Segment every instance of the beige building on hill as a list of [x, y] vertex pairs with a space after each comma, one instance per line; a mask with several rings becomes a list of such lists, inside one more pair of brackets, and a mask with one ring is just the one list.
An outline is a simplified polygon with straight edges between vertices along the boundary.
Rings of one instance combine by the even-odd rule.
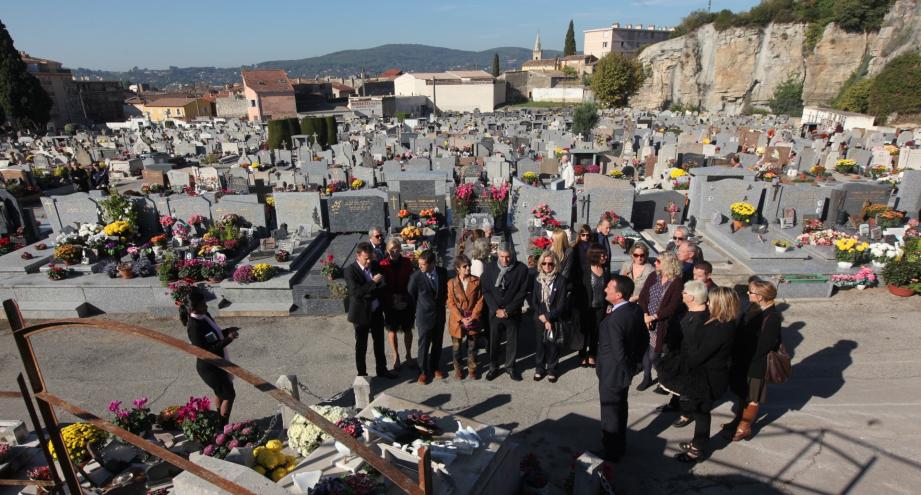
[[603, 28], [584, 30], [583, 52], [585, 56], [593, 56], [599, 59], [612, 52], [630, 56], [636, 55], [646, 46], [667, 40], [674, 28], [658, 27], [650, 24], [645, 27], [640, 24], [626, 24], [614, 23], [610, 26]]
[[506, 86], [505, 81], [499, 81], [490, 74], [481, 70], [473, 71], [452, 71], [437, 73], [406, 73], [394, 79], [395, 96], [426, 96], [430, 101], [432, 107], [442, 111], [471, 112], [477, 110], [484, 112], [493, 112], [496, 107], [505, 102]]

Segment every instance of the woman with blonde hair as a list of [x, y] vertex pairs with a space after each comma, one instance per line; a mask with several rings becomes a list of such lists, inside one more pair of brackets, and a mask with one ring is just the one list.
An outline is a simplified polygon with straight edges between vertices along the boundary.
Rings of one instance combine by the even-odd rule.
[[[655, 270], [654, 266], [649, 260], [649, 248], [644, 242], [636, 242], [631, 248], [631, 261], [623, 263], [620, 274], [633, 280], [635, 287], [642, 289], [646, 280]], [[628, 300], [635, 303], [639, 298], [639, 290]]]
[[545, 250], [538, 258], [538, 271], [532, 284], [530, 305], [533, 309], [536, 334], [536, 350], [535, 354], [536, 366], [534, 381], [540, 381], [546, 375], [551, 383], [555, 383], [558, 377], [557, 366], [563, 339], [561, 323], [568, 313], [568, 296], [567, 281], [561, 272], [558, 259], [552, 250]]
[[680, 322], [684, 309], [681, 298], [684, 287], [681, 264], [674, 254], [665, 252], [655, 260], [655, 273], [648, 275], [637, 302], [644, 313], [644, 318], [649, 334], [649, 346], [642, 362], [644, 377], [636, 390], [643, 391], [653, 385], [652, 370], [657, 364], [669, 332], [680, 337]]
[[552, 242], [550, 249], [556, 257], [559, 264], [558, 271], [571, 285], [572, 267], [575, 258], [572, 248], [569, 243], [569, 238], [568, 231], [560, 229], [553, 232], [552, 237]]
[[730, 387], [739, 400], [740, 415], [731, 423], [723, 426], [729, 429], [737, 423], [733, 441], [747, 440], [752, 436], [751, 426], [757, 419], [759, 406], [766, 398], [766, 387], [765, 376], [767, 369], [767, 354], [780, 348], [781, 342], [781, 328], [782, 318], [775, 306], [777, 289], [771, 282], [758, 279], [751, 279], [747, 292], [750, 304], [735, 339], [732, 351], [732, 366], [730, 370]]
[[[732, 353], [737, 317], [740, 306], [739, 298], [731, 288], [717, 287], [709, 292], [709, 316], [702, 328], [692, 336], [685, 335], [685, 339], [694, 341], [682, 350], [686, 349], [683, 360], [685, 375], [681, 404], [682, 412], [695, 422], [693, 441], [678, 444], [684, 452], [676, 456], [677, 460], [684, 462], [698, 462], [702, 459], [708, 444], [710, 435], [711, 413], [713, 405], [726, 391], [729, 381], [729, 363]], [[686, 285], [698, 284], [706, 289], [702, 282], [690, 282]]]
[[475, 240], [469, 255], [471, 262], [471, 275], [477, 277], [481, 277], [486, 263], [489, 262], [490, 254], [490, 240], [484, 237], [480, 237]]

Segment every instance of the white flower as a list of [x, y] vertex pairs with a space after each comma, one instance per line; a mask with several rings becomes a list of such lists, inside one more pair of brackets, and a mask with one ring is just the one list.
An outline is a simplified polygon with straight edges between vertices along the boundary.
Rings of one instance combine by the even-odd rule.
[[[324, 437], [323, 431], [304, 417], [300, 415], [296, 415], [293, 419], [288, 429], [288, 434], [289, 446], [298, 451], [301, 455], [305, 457], [318, 447]], [[342, 407], [334, 406], [326, 406], [316, 405], [310, 407], [322, 416], [333, 423], [349, 415], [348, 411]]]

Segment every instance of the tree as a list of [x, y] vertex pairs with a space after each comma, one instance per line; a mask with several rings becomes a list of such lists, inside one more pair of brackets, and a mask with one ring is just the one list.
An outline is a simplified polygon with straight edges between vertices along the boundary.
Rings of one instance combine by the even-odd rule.
[[839, 110], [862, 113], [867, 113], [869, 106], [869, 96], [874, 81], [870, 78], [865, 78], [857, 81], [842, 90], [840, 94], [836, 99], [834, 103], [834, 107]]
[[567, 33], [566, 31], [564, 46], [563, 55], [567, 56], [576, 55], [576, 44], [574, 32], [574, 27], [573, 22], [574, 21], [570, 20], [568, 26]]
[[836, 2], [834, 8], [835, 14], [834, 21], [844, 30], [848, 32], [867, 32], [878, 31], [882, 24], [883, 19], [888, 11], [891, 3], [890, 0], [841, 0]]
[[317, 135], [316, 139], [321, 147], [326, 148], [328, 144], [328, 139], [327, 128], [324, 118], [316, 117], [314, 123], [314, 128]]
[[907, 114], [921, 113], [921, 54], [914, 52], [908, 52], [892, 59], [875, 78], [870, 90], [868, 100], [868, 112], [882, 118], [892, 113]]
[[303, 117], [300, 122], [300, 134], [306, 135], [310, 137], [315, 133], [314, 121], [314, 117]]
[[52, 105], [52, 100], [43, 89], [38, 79], [27, 71], [26, 65], [22, 60], [4, 24], [0, 21], [0, 117], [4, 116], [16, 127], [43, 130], [50, 118], [50, 112]]
[[592, 130], [598, 122], [599, 118], [597, 111], [597, 107], [594, 103], [586, 102], [575, 107], [573, 117], [572, 133], [577, 134], [581, 134], [585, 137], [589, 137]]
[[803, 83], [792, 77], [775, 88], [773, 99], [768, 104], [774, 114], [781, 114], [799, 118], [802, 114], [804, 105], [802, 99]]
[[327, 116], [324, 123], [326, 128], [327, 142], [328, 145], [333, 145], [338, 143], [338, 127], [335, 116]]
[[292, 149], [291, 128], [286, 119], [280, 119], [278, 120], [271, 120], [268, 125], [268, 129], [267, 148], [271, 150], [283, 148], [283, 143], [286, 145], [287, 149]]
[[574, 67], [568, 66], [564, 66], [561, 71], [564, 74], [569, 77], [576, 77], [578, 76], [578, 72]]
[[491, 72], [494, 77], [498, 77], [500, 74], [500, 64], [499, 57], [498, 53], [494, 53], [494, 55], [492, 63], [492, 68]]
[[593, 73], [591, 86], [600, 105], [605, 108], [626, 106], [629, 98], [637, 92], [645, 79], [645, 72], [641, 64], [635, 60], [614, 52], [607, 55], [597, 62]]

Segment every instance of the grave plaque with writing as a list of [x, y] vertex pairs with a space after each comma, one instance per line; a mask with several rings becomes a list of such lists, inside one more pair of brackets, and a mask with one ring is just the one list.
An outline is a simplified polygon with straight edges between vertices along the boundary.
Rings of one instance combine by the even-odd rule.
[[288, 232], [297, 232], [300, 225], [308, 225], [314, 232], [322, 229], [321, 199], [318, 192], [274, 192], [277, 223], [287, 225]]
[[439, 208], [442, 213], [445, 213], [445, 204], [444, 197], [436, 195], [436, 185], [434, 181], [416, 180], [402, 180], [400, 183], [400, 199], [404, 208], [417, 215], [423, 209]]
[[372, 196], [337, 196], [328, 200], [327, 209], [330, 232], [335, 233], [358, 232], [366, 232], [372, 227], [386, 225], [385, 205], [382, 197]]

